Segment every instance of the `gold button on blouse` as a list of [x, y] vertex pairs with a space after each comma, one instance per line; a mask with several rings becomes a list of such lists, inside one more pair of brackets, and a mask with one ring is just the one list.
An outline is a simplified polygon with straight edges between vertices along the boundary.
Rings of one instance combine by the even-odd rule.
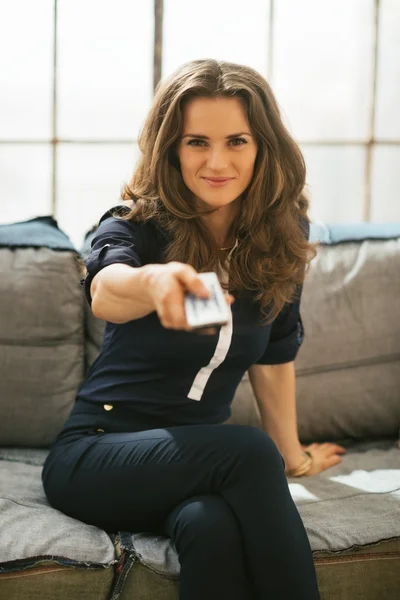
[[97, 432], [103, 432], [104, 434], [104, 429], [98, 428], [100, 429], [96, 429]]
[[104, 410], [109, 411], [111, 411], [113, 409], [113, 405], [106, 404], [104, 405], [103, 406]]

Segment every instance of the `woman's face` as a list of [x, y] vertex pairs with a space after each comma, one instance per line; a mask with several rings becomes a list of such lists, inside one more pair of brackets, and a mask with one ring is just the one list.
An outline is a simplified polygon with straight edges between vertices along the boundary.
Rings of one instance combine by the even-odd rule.
[[217, 208], [226, 207], [239, 198], [249, 185], [252, 179], [257, 151], [257, 145], [252, 133], [243, 106], [238, 98], [212, 98], [200, 97], [192, 100], [185, 106], [183, 116], [183, 132], [178, 148], [178, 153], [183, 179], [198, 201], [206, 203], [208, 207]]

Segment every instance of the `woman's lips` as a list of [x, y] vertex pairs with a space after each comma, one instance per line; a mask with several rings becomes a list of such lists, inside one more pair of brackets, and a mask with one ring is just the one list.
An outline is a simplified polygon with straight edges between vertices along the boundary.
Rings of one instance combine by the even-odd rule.
[[221, 187], [227, 184], [234, 179], [232, 178], [207, 178], [203, 177], [204, 181], [207, 183], [212, 187]]

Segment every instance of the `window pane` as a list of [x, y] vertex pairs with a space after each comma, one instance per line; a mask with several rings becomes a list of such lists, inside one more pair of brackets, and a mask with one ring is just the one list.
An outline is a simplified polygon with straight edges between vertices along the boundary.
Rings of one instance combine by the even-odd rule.
[[57, 213], [56, 217], [60, 226], [70, 237], [78, 250], [81, 246], [85, 233], [91, 228], [108, 209], [120, 203], [120, 191], [123, 184], [128, 182], [131, 178], [138, 155], [137, 145], [124, 144], [118, 145], [111, 144], [101, 145], [60, 144], [58, 151], [58, 175], [57, 188], [58, 194]]
[[194, 59], [211, 58], [244, 64], [254, 68], [264, 75], [267, 71], [267, 62], [269, 6], [269, 0], [247, 0], [244, 4], [243, 0], [203, 0], [199, 3], [179, 0], [164, 0], [163, 59], [163, 76], [168, 75], [183, 63]]
[[373, 0], [303, 0], [299, 2], [292, 0], [279, 0], [276, 4], [276, 16], [274, 26], [274, 56], [272, 85], [284, 113], [285, 120], [297, 138], [318, 140], [331, 139], [363, 139], [367, 136], [368, 116], [371, 93], [373, 13]]
[[380, 145], [374, 147], [373, 152], [371, 196], [372, 211], [371, 212], [371, 221], [376, 222], [400, 222], [400, 203], [399, 199], [400, 179], [400, 147]]
[[400, 139], [400, 115], [399, 111], [400, 101], [400, 4], [398, 0], [381, 0], [380, 26], [379, 30], [377, 95], [376, 114], [376, 137], [383, 139]]
[[46, 144], [40, 145], [24, 145], [0, 145], [0, 222], [5, 223], [14, 222], [51, 214], [51, 146]]
[[59, 0], [59, 57], [58, 62], [59, 84], [58, 119], [59, 137], [72, 139], [135, 139], [151, 102], [152, 93], [153, 33], [154, 28], [153, 1], [116, 0], [112, 2], [105, 0]]
[[52, 111], [53, 20], [53, 0], [13, 0], [0, 2], [0, 135], [2, 139], [26, 140], [49, 139], [51, 135]]
[[313, 221], [322, 221], [328, 223], [355, 222], [363, 220], [363, 206], [365, 159], [365, 148], [358, 146], [356, 147], [303, 147], [302, 151], [306, 162], [308, 190], [311, 198], [311, 209], [310, 214]]

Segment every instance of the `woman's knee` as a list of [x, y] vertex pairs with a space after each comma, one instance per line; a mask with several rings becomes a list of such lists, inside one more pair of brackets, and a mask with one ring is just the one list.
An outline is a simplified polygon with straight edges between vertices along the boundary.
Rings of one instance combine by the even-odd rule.
[[206, 495], [189, 499], [184, 502], [174, 509], [167, 519], [166, 527], [168, 535], [172, 538], [177, 548], [180, 553], [190, 548], [196, 547], [199, 551], [205, 549], [211, 554], [229, 548], [236, 551], [241, 542], [240, 533], [236, 519], [230, 507], [223, 498], [216, 495]]
[[267, 467], [272, 468], [276, 467], [280, 469], [284, 468], [284, 460], [275, 443], [269, 435], [261, 429], [252, 426], [231, 425], [227, 426], [233, 428], [232, 432], [235, 438], [235, 445], [240, 455], [242, 461], [254, 468], [258, 465], [263, 469]]

